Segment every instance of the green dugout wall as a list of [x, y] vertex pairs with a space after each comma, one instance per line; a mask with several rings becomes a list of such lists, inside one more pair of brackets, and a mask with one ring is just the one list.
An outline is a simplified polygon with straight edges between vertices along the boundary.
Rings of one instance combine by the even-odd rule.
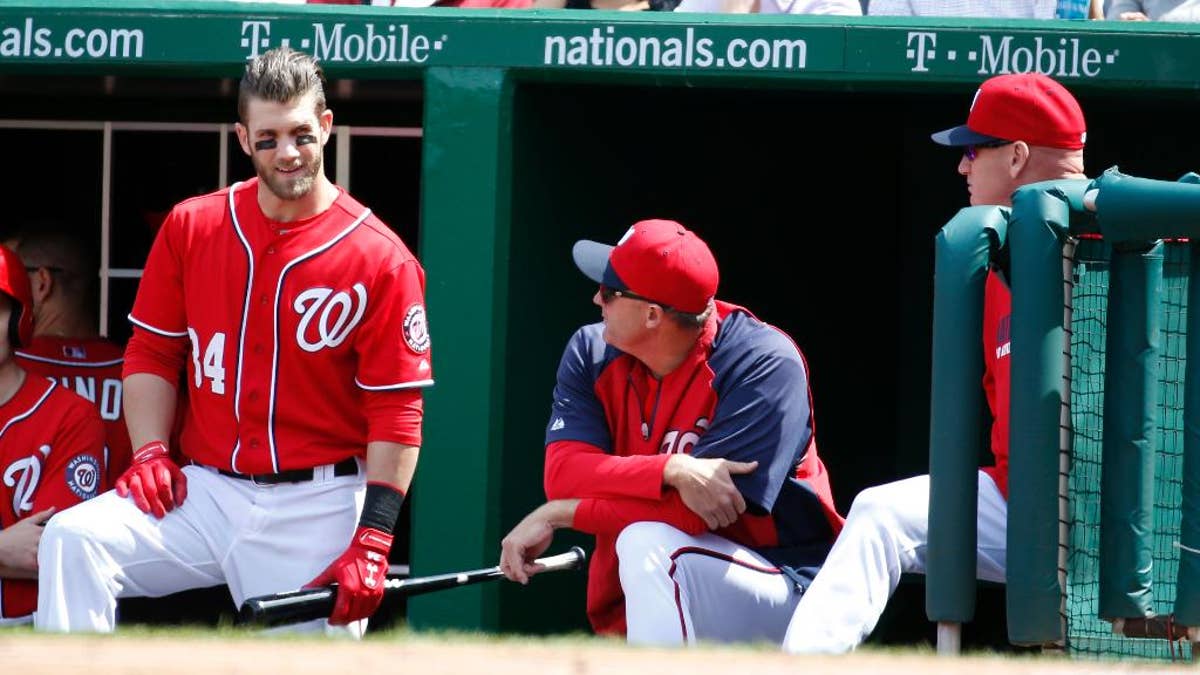
[[[573, 327], [599, 317], [589, 300], [593, 288], [573, 269], [567, 252], [575, 238], [616, 239], [633, 220], [649, 216], [677, 217], [709, 239], [723, 268], [722, 295], [787, 330], [807, 353], [815, 391], [819, 443], [843, 512], [863, 486], [927, 470], [934, 233], [967, 202], [954, 152], [931, 144], [928, 133], [963, 121], [975, 86], [990, 74], [1037, 68], [1059, 77], [1081, 97], [1089, 122], [1088, 164], [1146, 176], [1175, 176], [1194, 166], [1199, 144], [1191, 130], [1200, 112], [1200, 32], [1177, 25], [803, 17], [672, 15], [589, 12], [462, 11], [178, 2], [0, 2], [0, 137], [11, 151], [0, 183], [29, 202], [58, 204], [110, 252], [110, 270], [134, 270], [114, 283], [107, 310], [111, 333], [119, 337], [148, 237], [116, 217], [131, 192], [154, 194], [155, 179], [187, 171], [189, 153], [211, 152], [233, 180], [250, 170], [236, 151], [146, 144], [139, 190], [91, 177], [88, 169], [61, 180], [63, 160], [84, 146], [20, 126], [32, 120], [63, 128], [86, 121], [219, 124], [233, 121], [235, 80], [246, 57], [284, 43], [317, 53], [327, 69], [336, 125], [419, 128], [418, 140], [368, 152], [349, 143], [331, 148], [331, 174], [353, 169], [351, 188], [417, 247], [426, 267], [437, 385], [428, 392], [423, 456], [411, 502], [411, 566], [417, 575], [494, 564], [502, 534], [541, 499], [542, 435], [557, 359]], [[549, 631], [583, 627], [583, 576], [558, 575], [522, 589], [498, 583], [413, 599], [408, 618], [419, 627]], [[63, 187], [77, 187], [88, 199], [62, 200]], [[105, 141], [88, 141], [89, 152], [106, 153]]]

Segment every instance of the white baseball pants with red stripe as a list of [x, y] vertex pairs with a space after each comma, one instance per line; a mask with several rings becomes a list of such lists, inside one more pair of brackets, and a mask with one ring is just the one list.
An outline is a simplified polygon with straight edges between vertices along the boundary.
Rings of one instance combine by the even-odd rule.
[[[298, 589], [322, 571], [350, 544], [365, 493], [364, 475], [335, 477], [329, 467], [318, 467], [319, 477], [311, 481], [260, 487], [247, 480], [224, 476], [207, 467], [185, 466], [189, 490], [185, 501], [160, 520], [139, 510], [129, 498], [122, 498], [113, 490], [57, 514], [47, 523], [39, 548], [39, 597], [34, 626], [41, 630], [60, 631], [113, 632], [118, 597], [157, 597], [189, 589], [227, 584], [237, 606], [249, 597]], [[328, 627], [329, 632], [360, 636], [366, 621], [346, 627]], [[327, 621], [320, 620], [288, 628], [307, 631], [327, 629]]]
[[[794, 653], [843, 653], [853, 649], [871, 634], [903, 572], [925, 572], [928, 536], [929, 476], [923, 475], [867, 489], [856, 497], [844, 527], [820, 571], [801, 600], [790, 623], [783, 645], [785, 650]], [[981, 471], [978, 475], [978, 502], [977, 579], [1005, 582], [1007, 504], [992, 479]]]
[[616, 544], [621, 582], [625, 597], [628, 641], [632, 644], [679, 645], [701, 642], [771, 642], [780, 645], [800, 595], [795, 584], [772, 564], [753, 551], [709, 532], [695, 537], [664, 523], [638, 522], [621, 531]]

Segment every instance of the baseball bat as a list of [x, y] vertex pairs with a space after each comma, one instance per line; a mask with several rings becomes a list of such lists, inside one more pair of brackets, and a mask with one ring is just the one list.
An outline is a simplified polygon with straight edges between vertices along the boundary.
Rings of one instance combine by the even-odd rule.
[[[243, 623], [261, 626], [274, 626], [329, 617], [334, 608], [337, 588], [336, 584], [326, 587], [304, 589], [247, 598], [240, 609], [239, 617]], [[404, 579], [387, 579], [384, 584], [385, 596], [411, 596], [493, 580], [504, 576], [497, 565], [490, 568]], [[582, 548], [574, 546], [566, 553], [540, 558], [533, 562], [542, 565], [544, 572], [567, 570], [580, 568], [587, 556]]]

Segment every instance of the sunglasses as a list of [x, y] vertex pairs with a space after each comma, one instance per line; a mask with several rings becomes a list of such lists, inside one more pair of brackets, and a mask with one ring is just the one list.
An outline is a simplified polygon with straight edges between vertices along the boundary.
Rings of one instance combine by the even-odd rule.
[[964, 146], [964, 155], [968, 161], [973, 161], [977, 158], [979, 149], [988, 148], [995, 148], [1005, 146], [1013, 143], [1015, 141], [999, 140], [985, 143], [971, 144]]
[[615, 298], [624, 298], [641, 301], [657, 305], [668, 311], [673, 311], [673, 308], [663, 303], [626, 291], [617, 290], [601, 285], [599, 288], [600, 297], [603, 304], [608, 304]]

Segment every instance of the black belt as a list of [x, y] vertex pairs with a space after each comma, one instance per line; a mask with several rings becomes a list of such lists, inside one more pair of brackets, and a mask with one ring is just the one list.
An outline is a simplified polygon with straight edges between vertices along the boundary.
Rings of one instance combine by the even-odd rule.
[[[260, 485], [273, 485], [285, 483], [294, 483], [311, 481], [314, 477], [314, 469], [310, 468], [281, 471], [277, 473], [255, 474], [246, 474], [217, 469], [220, 474], [234, 478], [247, 480]], [[334, 477], [354, 475], [358, 474], [358, 464], [356, 459], [352, 457], [341, 461], [334, 465]]]

